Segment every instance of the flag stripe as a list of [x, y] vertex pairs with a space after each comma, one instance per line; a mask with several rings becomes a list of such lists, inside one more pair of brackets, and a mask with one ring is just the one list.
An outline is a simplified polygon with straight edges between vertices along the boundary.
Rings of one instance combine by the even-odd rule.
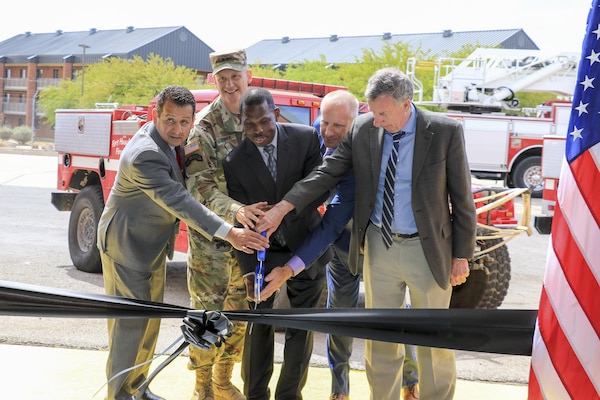
[[[598, 201], [598, 188], [596, 185], [600, 180], [599, 164], [600, 156], [600, 144], [596, 144], [594, 147], [584, 153], [570, 164], [574, 180], [577, 184], [578, 189], [585, 202], [582, 206], [590, 209], [591, 215], [590, 217], [595, 221], [597, 226], [600, 226], [600, 201]], [[568, 189], [567, 191], [563, 191], [564, 194], [569, 193]]]
[[[540, 322], [542, 334], [546, 339], [546, 347], [558, 346], [563, 350], [551, 356], [559, 374], [564, 380], [571, 381], [564, 376], [570, 374], [570, 378], [578, 377], [575, 381], [577, 385], [582, 385], [587, 376], [587, 382], [594, 385], [590, 378], [600, 375], [600, 358], [596, 356], [600, 353], [600, 340], [592, 325], [594, 319], [589, 319], [578, 301], [577, 294], [573, 292], [572, 287], [577, 288], [578, 281], [575, 285], [570, 284], [570, 278], [564, 275], [565, 269], [572, 270], [578, 268], [565, 268], [565, 264], [555, 257], [561, 255], [557, 250], [557, 243], [553, 242], [554, 252], [549, 252], [547, 262], [547, 270], [552, 272], [554, 279], [545, 282], [538, 318], [542, 321], [542, 315], [547, 318], [546, 325]], [[549, 301], [552, 307], [546, 307], [545, 301]], [[552, 318], [544, 313], [551, 312]], [[548, 327], [552, 327], [551, 331], [545, 331]], [[554, 335], [560, 335], [560, 342], [558, 342], [559, 337]], [[568, 370], [563, 370], [566, 365]], [[557, 341], [554, 344], [552, 338]], [[578, 366], [574, 367], [576, 361]]]
[[[569, 396], [567, 391], [559, 377], [550, 358], [544, 341], [540, 334], [537, 323], [533, 341], [532, 366], [529, 381], [528, 400], [540, 400], [547, 398], [567, 399]], [[539, 385], [539, 380], [544, 382], [543, 387]], [[544, 390], [545, 393], [540, 392]]]
[[[538, 315], [540, 335], [544, 338], [545, 345], [550, 349], [561, 349], [561, 352], [553, 351], [549, 354], [552, 363], [570, 398], [579, 399], [590, 398], [584, 394], [596, 392], [593, 384], [579, 360], [578, 355], [571, 346], [572, 343], [563, 330], [566, 326], [561, 324], [557, 317], [563, 317], [558, 309], [558, 314], [555, 314], [553, 308], [557, 304], [552, 302], [548, 296], [546, 291], [543, 291]], [[547, 387], [542, 390], [547, 398], [549, 395], [556, 396], [556, 393], [547, 393]], [[558, 299], [563, 303], [569, 303], [563, 298]]]
[[[596, 317], [600, 314], [600, 305], [589, 293], [600, 293], [600, 286], [597, 280], [580, 250], [587, 247], [581, 246], [582, 241], [585, 245], [596, 244], [592, 247], [597, 254], [600, 241], [600, 234], [585, 236], [585, 232], [581, 232], [581, 242], [575, 230], [570, 231], [570, 227], [581, 230], [576, 221], [583, 221], [572, 215], [568, 216], [562, 213], [562, 208], [556, 207], [552, 229], [558, 232], [552, 239], [552, 245], [559, 264], [563, 271], [564, 276], [578, 301], [580, 306], [588, 317], [596, 332], [596, 335], [600, 335], [600, 319]], [[544, 283], [547, 287], [549, 283], [557, 284], [557, 282], [549, 282], [550, 278], [545, 278]], [[577, 211], [582, 212], [588, 209], [581, 206]], [[591, 255], [587, 254], [588, 259], [594, 259]], [[600, 257], [600, 253], [595, 255]]]

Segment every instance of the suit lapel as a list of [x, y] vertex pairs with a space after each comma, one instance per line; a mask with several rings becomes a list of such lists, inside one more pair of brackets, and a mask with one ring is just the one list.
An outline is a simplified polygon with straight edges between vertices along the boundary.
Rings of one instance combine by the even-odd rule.
[[293, 156], [288, 140], [288, 135], [283, 125], [277, 124], [278, 133], [277, 138], [277, 176], [278, 178], [276, 184], [276, 198], [281, 198], [286, 193], [282, 193], [283, 187], [289, 166], [288, 160], [291, 160]]
[[371, 182], [376, 192], [379, 179], [381, 166], [383, 146], [384, 136], [384, 132], [383, 128], [371, 127], [368, 132], [369, 142], [369, 153], [370, 159], [374, 161], [369, 163], [371, 167]]
[[158, 132], [154, 124], [153, 123], [150, 134], [152, 138], [163, 152], [169, 161], [173, 171], [172, 173], [173, 177], [179, 181], [180, 183], [185, 184], [184, 178], [178, 164], [174, 153], [171, 149], [169, 145], [164, 141]]
[[244, 138], [241, 145], [245, 146], [244, 152], [245, 151], [248, 162], [249, 162], [248, 167], [252, 168], [255, 172], [254, 175], [259, 183], [267, 193], [274, 193], [275, 189], [275, 184], [260, 152], [254, 144], [248, 138]]
[[417, 177], [419, 176], [428, 152], [432, 142], [432, 137], [433, 133], [428, 130], [429, 129], [430, 121], [416, 108], [417, 118], [413, 162], [412, 179], [413, 183], [417, 181]]

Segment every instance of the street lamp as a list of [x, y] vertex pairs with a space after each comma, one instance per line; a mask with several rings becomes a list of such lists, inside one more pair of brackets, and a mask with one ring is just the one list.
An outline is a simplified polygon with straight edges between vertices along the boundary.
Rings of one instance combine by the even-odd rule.
[[82, 48], [83, 49], [82, 62], [82, 80], [81, 95], [83, 98], [84, 92], [84, 79], [85, 61], [86, 49], [90, 48], [90, 46], [85, 44], [79, 44], [78, 46]]

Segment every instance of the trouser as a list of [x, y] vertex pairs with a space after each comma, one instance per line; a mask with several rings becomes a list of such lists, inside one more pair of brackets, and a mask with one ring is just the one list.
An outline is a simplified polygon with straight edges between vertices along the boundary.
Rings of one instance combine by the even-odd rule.
[[[220, 242], [212, 242], [205, 239], [190, 235], [195, 240], [190, 240], [190, 249], [188, 253], [188, 260], [187, 279], [192, 308], [208, 310], [241, 310], [248, 309], [245, 286], [241, 270], [233, 253], [230, 245]], [[243, 349], [246, 326], [246, 322], [234, 321], [232, 334], [221, 347], [212, 346], [208, 351], [193, 346], [189, 347], [189, 355], [188, 369], [195, 369], [205, 366], [213, 366], [217, 361], [230, 362], [240, 362]]]
[[[109, 348], [106, 368], [108, 395], [107, 399], [112, 400], [124, 394], [135, 394], [138, 388], [148, 376], [150, 363], [145, 363], [153, 358], [160, 328], [160, 319], [131, 318], [108, 319], [108, 344]], [[108, 295], [159, 302], [163, 302], [166, 267], [166, 259], [162, 266], [153, 272], [142, 272], [133, 270], [117, 263], [101, 252], [105, 293]], [[141, 366], [124, 373], [120, 372], [137, 365]]]
[[[268, 400], [270, 396], [269, 383], [273, 374], [274, 351], [274, 326], [254, 323], [249, 326], [246, 332], [242, 366], [242, 377], [244, 381], [244, 393], [248, 400]], [[313, 346], [313, 332], [304, 330], [288, 328], [285, 331], [285, 341], [283, 359], [280, 374], [275, 391], [275, 400], [297, 400], [302, 399], [301, 392], [307, 381], [309, 364]], [[287, 281], [286, 288], [291, 308], [309, 308], [316, 307], [321, 295], [325, 276], [325, 272], [321, 269], [314, 280], [304, 271]], [[257, 305], [257, 309], [271, 309], [274, 301], [274, 295]]]
[[[363, 268], [367, 308], [405, 308], [406, 287], [410, 289], [411, 307], [416, 309], [425, 308], [448, 309], [453, 288], [442, 289], [437, 283], [431, 272], [425, 257], [419, 237], [407, 239], [395, 238], [392, 245], [388, 250], [384, 245], [380, 231], [370, 224], [366, 233], [364, 264]], [[375, 400], [398, 400], [401, 395], [403, 362], [405, 357], [404, 345], [400, 344], [367, 340], [365, 353], [367, 378], [371, 389], [371, 398]], [[420, 400], [451, 400], [454, 395], [456, 381], [455, 354], [453, 350], [417, 346], [417, 356], [420, 396]]]
[[[360, 288], [361, 275], [353, 275], [336, 254], [327, 266], [327, 285], [328, 289], [327, 308], [356, 308], [358, 304]], [[331, 393], [337, 393], [348, 395], [350, 391], [349, 384], [350, 360], [354, 339], [350, 337], [327, 334], [327, 355], [332, 377]], [[418, 375], [416, 359], [416, 347], [408, 344], [405, 347], [405, 358], [403, 372], [403, 386], [413, 386], [418, 383]]]

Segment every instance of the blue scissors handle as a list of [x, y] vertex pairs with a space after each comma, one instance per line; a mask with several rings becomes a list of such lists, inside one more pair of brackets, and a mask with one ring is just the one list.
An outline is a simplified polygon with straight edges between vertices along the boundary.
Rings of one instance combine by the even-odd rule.
[[[257, 251], [257, 258], [258, 262], [255, 273], [255, 277], [254, 294], [255, 302], [257, 305], [261, 301], [260, 297], [260, 293], [262, 289], [264, 278], [264, 263], [266, 256], [266, 249], [261, 251]], [[262, 236], [266, 237], [266, 230], [260, 233]]]

